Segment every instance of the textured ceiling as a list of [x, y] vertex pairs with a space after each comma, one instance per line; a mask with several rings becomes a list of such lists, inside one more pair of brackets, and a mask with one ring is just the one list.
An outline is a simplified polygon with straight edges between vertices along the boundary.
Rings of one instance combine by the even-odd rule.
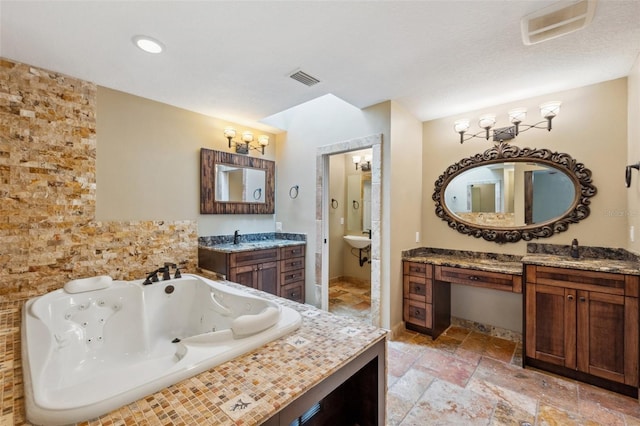
[[[599, 0], [592, 25], [580, 31], [536, 45], [524, 46], [520, 34], [520, 18], [556, 2], [540, 1], [257, 1], [138, 1], [0, 1], [0, 6], [0, 56], [89, 80], [100, 85], [216, 117], [248, 125], [321, 95], [332, 94], [360, 108], [394, 99], [423, 121], [473, 109], [627, 76], [640, 50], [640, 0]], [[149, 35], [163, 42], [167, 50], [160, 55], [150, 55], [136, 49], [130, 39], [139, 34]], [[322, 81], [309, 88], [287, 77], [299, 68]]]

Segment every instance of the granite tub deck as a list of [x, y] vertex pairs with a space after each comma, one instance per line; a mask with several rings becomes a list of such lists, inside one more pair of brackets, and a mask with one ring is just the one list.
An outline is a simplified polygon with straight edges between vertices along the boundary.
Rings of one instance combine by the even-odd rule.
[[[302, 314], [303, 322], [301, 328], [256, 350], [227, 362], [205, 372], [164, 389], [96, 419], [81, 423], [85, 425], [189, 425], [199, 424], [222, 425], [257, 425], [266, 421], [305, 393], [386, 338], [386, 331], [345, 317], [338, 317], [307, 305], [302, 305], [232, 283], [230, 285], [298, 310]], [[0, 425], [26, 425], [22, 380], [20, 329], [21, 310], [25, 300], [0, 302], [0, 337], [3, 349], [0, 370], [2, 377], [2, 392]]]

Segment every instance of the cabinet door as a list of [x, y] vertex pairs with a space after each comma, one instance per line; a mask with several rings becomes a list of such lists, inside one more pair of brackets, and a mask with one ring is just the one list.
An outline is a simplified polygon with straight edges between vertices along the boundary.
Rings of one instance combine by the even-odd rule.
[[278, 261], [264, 263], [257, 265], [257, 289], [276, 295], [278, 294]]
[[256, 275], [255, 276], [256, 269], [256, 265], [248, 265], [246, 266], [236, 267], [230, 269], [229, 280], [230, 281], [238, 283], [244, 285], [248, 287], [257, 288]]
[[577, 306], [578, 321], [577, 328], [578, 370], [610, 380], [634, 386], [638, 386], [638, 338], [637, 333], [638, 313], [638, 298], [596, 292], [578, 291]]
[[576, 290], [558, 287], [527, 283], [526, 306], [526, 329], [527, 333], [526, 340], [526, 356], [553, 364], [576, 369]]

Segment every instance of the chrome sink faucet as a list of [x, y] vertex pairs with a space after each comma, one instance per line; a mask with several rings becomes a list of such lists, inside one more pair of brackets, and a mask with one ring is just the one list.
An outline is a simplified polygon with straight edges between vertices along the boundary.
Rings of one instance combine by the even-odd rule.
[[240, 238], [239, 230], [235, 230], [234, 235], [233, 244], [236, 245], [239, 243], [239, 236]]

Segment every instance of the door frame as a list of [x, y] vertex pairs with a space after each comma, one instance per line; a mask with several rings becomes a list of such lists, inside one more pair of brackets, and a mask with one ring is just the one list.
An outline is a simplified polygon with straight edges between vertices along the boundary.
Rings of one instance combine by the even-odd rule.
[[371, 173], [371, 315], [372, 325], [380, 327], [381, 321], [381, 228], [382, 206], [382, 134], [377, 134], [364, 137], [352, 139], [317, 148], [316, 153], [316, 224], [315, 275], [316, 289], [320, 286], [320, 293], [321, 309], [328, 311], [329, 307], [329, 269], [328, 265], [329, 253], [328, 235], [329, 231], [329, 156], [361, 149], [372, 148]]

